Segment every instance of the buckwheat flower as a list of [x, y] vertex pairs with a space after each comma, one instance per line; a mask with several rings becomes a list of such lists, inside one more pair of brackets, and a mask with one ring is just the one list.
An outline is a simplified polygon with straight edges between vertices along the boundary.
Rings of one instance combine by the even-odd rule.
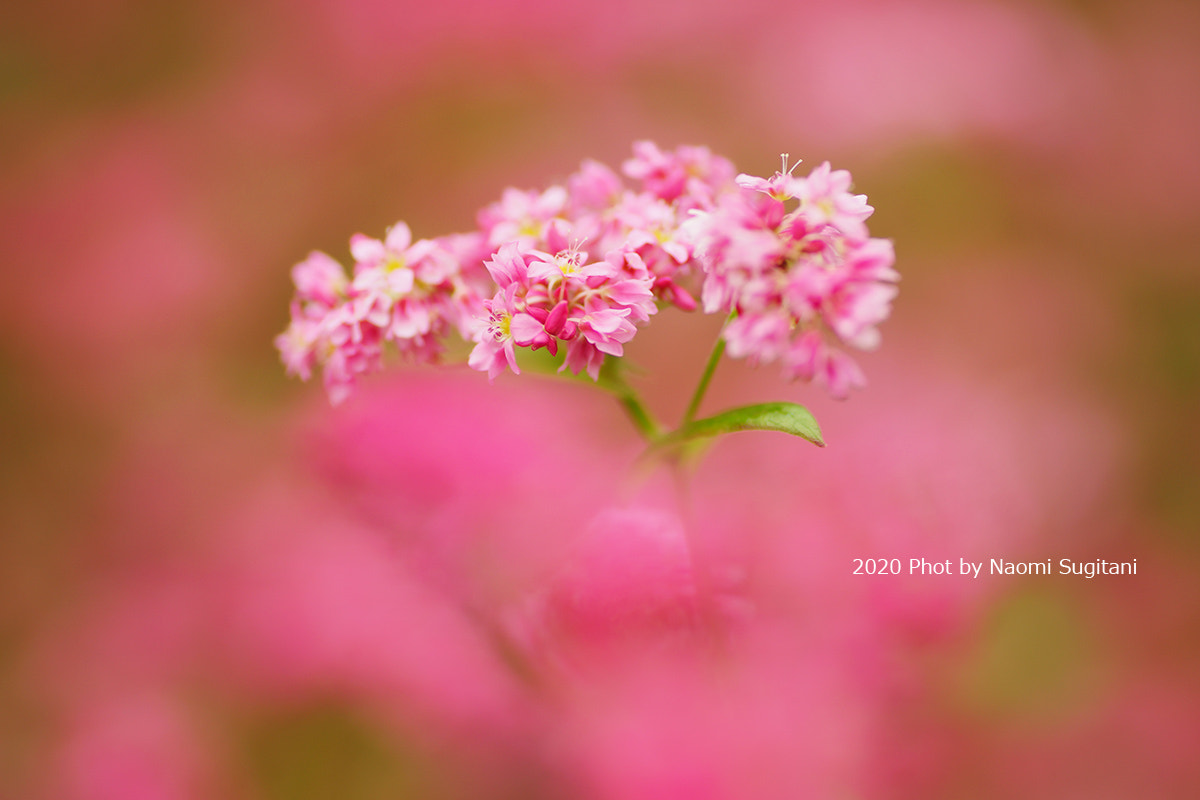
[[291, 320], [287, 329], [275, 339], [275, 345], [280, 352], [287, 374], [308, 380], [314, 368], [324, 360], [329, 351], [329, 334], [333, 328], [328, 319], [333, 310], [346, 302], [351, 289], [343, 268], [335, 259], [321, 252], [313, 252], [303, 261], [295, 265], [292, 275], [296, 290], [290, 309]]
[[483, 309], [481, 293], [483, 267], [478, 261], [484, 247], [481, 234], [413, 241], [410, 229], [403, 221], [391, 227], [382, 241], [357, 233], [349, 244], [355, 262], [353, 280], [348, 280], [340, 264], [325, 254], [314, 253], [292, 271], [296, 289], [289, 328], [275, 340], [288, 373], [307, 379], [318, 366], [322, 369], [325, 386], [332, 402], [338, 403], [350, 396], [359, 375], [381, 369], [385, 343], [390, 343], [402, 356], [417, 362], [437, 361], [452, 330], [456, 329], [465, 338], [473, 338]]
[[357, 273], [352, 284], [351, 298], [355, 315], [360, 319], [380, 327], [388, 326], [392, 308], [397, 299], [406, 295], [413, 289], [415, 279], [412, 271], [406, 267], [395, 267], [383, 266], [363, 268], [356, 267]]
[[786, 377], [823, 383], [832, 395], [840, 398], [866, 383], [861, 370], [843, 348], [869, 350], [879, 346], [878, 324], [888, 317], [897, 290], [891, 241], [869, 238], [864, 220], [873, 212], [863, 195], [850, 194], [850, 173], [822, 164], [806, 177], [793, 177], [784, 157], [783, 169], [770, 178], [738, 175], [739, 192], [721, 196], [712, 211], [694, 214], [684, 227], [695, 243], [695, 253], [706, 274], [701, 296], [706, 312], [733, 314], [723, 333], [728, 355], [758, 364], [781, 360]]
[[782, 166], [781, 170], [768, 179], [746, 174], [739, 174], [734, 182], [741, 188], [759, 191], [780, 202], [795, 196], [796, 189], [795, 184], [799, 179], [792, 175], [793, 170], [802, 162], [798, 159], [789, 169], [788, 165], [789, 153], [781, 154]]
[[622, 345], [632, 339], [636, 329], [626, 318], [630, 315], [630, 308], [610, 307], [602, 301], [597, 300], [589, 303], [586, 311], [572, 320], [576, 324], [583, 339], [595, 346], [598, 351], [617, 356], [623, 355]]
[[777, 283], [772, 274], [776, 266], [786, 259], [787, 243], [780, 238], [772, 222], [782, 220], [782, 214], [772, 207], [778, 203], [744, 191], [723, 197], [712, 213], [694, 215], [685, 225], [694, 243], [695, 255], [706, 274], [702, 289], [702, 302], [705, 313], [727, 313], [736, 306], [765, 307], [777, 299]]
[[894, 285], [871, 282], [848, 282], [831, 294], [827, 302], [827, 313], [829, 325], [840, 339], [852, 347], [862, 350], [873, 350], [879, 345], [880, 335], [876, 326], [890, 315], [891, 302], [899, 291]]
[[792, 197], [800, 201], [800, 215], [814, 230], [830, 224], [847, 237], [859, 241], [867, 238], [867, 230], [864, 222], [875, 210], [866, 202], [866, 195], [852, 195], [849, 190], [853, 179], [847, 170], [831, 171], [830, 163], [824, 162], [804, 178], [793, 181], [788, 186]]
[[637, 253], [617, 250], [607, 254], [604, 261], [612, 268], [604, 293], [608, 299], [630, 309], [631, 318], [639, 322], [646, 322], [657, 310], [654, 291], [655, 279], [646, 267]]
[[727, 353], [734, 358], [747, 358], [752, 364], [775, 361], [787, 349], [792, 333], [792, 326], [786, 316], [779, 314], [743, 314], [730, 322], [723, 333], [727, 344]]
[[516, 359], [510, 330], [506, 326], [511, 322], [511, 316], [490, 315], [488, 320], [487, 335], [482, 337], [473, 349], [468, 358], [468, 365], [473, 369], [487, 372], [491, 382], [507, 367], [517, 374], [521, 374]]
[[604, 353], [582, 338], [574, 338], [568, 347], [564, 361], [564, 367], [577, 375], [585, 371], [594, 380], [598, 380], [599, 372], [604, 360]]
[[468, 362], [471, 367], [488, 372], [491, 379], [508, 367], [519, 373], [514, 351], [517, 346], [535, 350], [544, 347], [556, 355], [561, 342], [569, 345], [562, 369], [585, 370], [596, 380], [605, 355], [622, 356], [624, 346], [636, 333], [635, 321], [645, 321], [657, 310], [651, 288], [653, 280], [649, 275], [631, 276], [623, 270], [626, 260], [622, 253], [614, 253], [612, 258], [588, 263], [586, 251], [567, 249], [554, 253], [525, 249], [516, 240], [501, 247], [485, 264], [500, 290], [484, 304], [488, 314], [486, 327], [480, 331]]
[[344, 269], [336, 260], [322, 252], [313, 251], [306, 260], [295, 265], [292, 274], [296, 290], [296, 301], [303, 303], [312, 303], [331, 308], [347, 295], [348, 283]]
[[[635, 250], [623, 249], [611, 251], [606, 258], [610, 260], [616, 258], [624, 260], [627, 272], [630, 276], [638, 278], [648, 277], [651, 281], [651, 287], [654, 298], [670, 303], [685, 311], [696, 310], [697, 304], [691, 292], [678, 281], [691, 278], [692, 272], [690, 260], [682, 264], [675, 261], [661, 248], [643, 246]], [[632, 238], [623, 248], [627, 248], [638, 243]]]
[[479, 294], [490, 293], [492, 283], [483, 262], [493, 254], [494, 249], [487, 244], [486, 238], [480, 230], [464, 233], [456, 233], [442, 236], [435, 240], [455, 262], [458, 268], [458, 275], [467, 287]]
[[524, 301], [518, 298], [518, 292], [526, 293], [529, 286], [528, 266], [517, 242], [510, 242], [484, 263], [499, 289], [495, 296], [482, 302], [486, 315], [483, 326], [477, 331], [476, 344], [469, 356], [468, 365], [474, 369], [488, 372], [489, 380], [493, 380], [507, 367], [516, 374], [520, 374], [514, 350], [515, 344], [512, 326], [513, 318], [523, 312]]
[[635, 257], [629, 264], [631, 274], [640, 274], [643, 269], [653, 278], [653, 289], [656, 297], [686, 310], [693, 310], [697, 304], [680, 282], [692, 275], [693, 244], [680, 222], [683, 215], [676, 204], [664, 201], [648, 193], [625, 192], [605, 215], [609, 225], [596, 250], [606, 255], [618, 250]]
[[[484, 301], [484, 308], [488, 313], [486, 328], [481, 334], [480, 340], [472, 352], [468, 362], [471, 367], [482, 371], [486, 370], [492, 380], [506, 367], [512, 369], [515, 375], [520, 373], [515, 356], [514, 345], [533, 348], [547, 347], [553, 354], [557, 353], [558, 340], [546, 330], [548, 322], [555, 315], [554, 311], [546, 312], [543, 306], [531, 306], [516, 297], [521, 287], [516, 283], [511, 283], [492, 299]], [[561, 329], [561, 320], [565, 315], [559, 310], [557, 327]], [[566, 305], [564, 300], [558, 306]]]
[[354, 274], [351, 294], [352, 316], [356, 322], [366, 322], [381, 329], [389, 324], [393, 304], [400, 297], [410, 292], [415, 284], [415, 277], [407, 262], [407, 252], [411, 244], [411, 232], [406, 224], [399, 223], [389, 229], [384, 242], [356, 233], [350, 240], [351, 252], [355, 259]]
[[578, 250], [562, 250], [554, 255], [538, 251], [530, 251], [531, 258], [527, 270], [528, 279], [536, 283], [544, 283], [548, 291], [553, 292], [561, 288], [560, 295], [585, 289], [594, 278], [607, 279], [615, 276], [616, 272], [610, 263], [602, 262], [591, 264], [585, 264], [586, 253]]
[[482, 313], [480, 275], [482, 267], [473, 263], [483, 250], [481, 236], [426, 239], [412, 242], [408, 226], [400, 222], [389, 231], [384, 243], [358, 234], [352, 241], [352, 251], [357, 259], [353, 289], [355, 313], [362, 319], [383, 329], [385, 339], [393, 343], [402, 354], [416, 361], [428, 362], [437, 360], [452, 327], [466, 337], [474, 330], [473, 318]]
[[323, 382], [331, 403], [336, 406], [345, 401], [352, 393], [359, 375], [377, 371], [382, 368], [382, 349], [383, 335], [380, 327], [359, 317], [351, 304], [344, 304], [332, 310], [322, 322], [321, 336], [317, 344], [317, 356], [322, 366]]
[[292, 319], [287, 329], [275, 339], [275, 346], [280, 352], [286, 373], [306, 381], [311, 377], [313, 368], [317, 365], [316, 346], [321, 336], [323, 328], [322, 323], [324, 315], [307, 315], [298, 304], [293, 304], [291, 313]]
[[567, 190], [559, 186], [553, 186], [542, 192], [524, 191], [513, 188], [506, 189], [499, 202], [492, 204], [481, 210], [478, 216], [478, 223], [490, 246], [497, 248], [508, 242], [515, 241], [527, 249], [542, 246], [552, 221], [561, 218], [566, 209], [568, 197]]
[[573, 218], [577, 218], [585, 214], [599, 212], [612, 208], [619, 200], [625, 189], [620, 177], [607, 166], [596, 161], [588, 159], [581, 164], [580, 170], [568, 179], [567, 186], [570, 210]]
[[851, 389], [862, 388], [866, 383], [865, 376], [856, 362], [845, 352], [829, 344], [817, 330], [810, 330], [793, 340], [782, 357], [784, 375], [789, 378], [816, 382], [826, 386], [831, 396], [840, 399], [847, 397]]
[[659, 249], [678, 264], [683, 264], [691, 258], [691, 249], [680, 235], [677, 208], [649, 194], [627, 194], [614, 209], [614, 218], [629, 230], [627, 245], [637, 249], [648, 246]]
[[728, 160], [714, 154], [706, 147], [682, 146], [669, 153], [664, 153], [652, 141], [640, 141], [633, 144], [634, 157], [623, 163], [623, 171], [631, 178], [641, 181], [643, 190], [667, 202], [678, 200], [683, 208], [709, 208], [718, 194], [726, 188], [734, 176], [734, 168]]
[[350, 241], [350, 249], [356, 263], [356, 271], [377, 267], [384, 267], [388, 272], [404, 268], [405, 254], [412, 242], [411, 230], [405, 222], [399, 222], [389, 228], [383, 241], [371, 238], [361, 234], [355, 234]]

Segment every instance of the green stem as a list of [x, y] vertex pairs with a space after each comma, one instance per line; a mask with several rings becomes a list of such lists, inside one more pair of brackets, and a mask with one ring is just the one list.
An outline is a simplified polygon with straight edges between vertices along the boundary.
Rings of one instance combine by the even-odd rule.
[[547, 351], [521, 352], [521, 365], [523, 369], [550, 377], [594, 385], [615, 397], [641, 436], [649, 443], [655, 442], [663, 433], [663, 428], [644, 405], [635, 389], [624, 380], [622, 359], [610, 357], [603, 362], [598, 380], [594, 384], [589, 378], [568, 373], [563, 376], [561, 369], [563, 356], [552, 357]]
[[633, 424], [647, 442], [655, 442], [660, 434], [660, 428], [636, 394], [631, 391], [627, 393], [617, 394], [618, 400]]
[[614, 395], [641, 436], [649, 443], [656, 442], [663, 432], [662, 427], [641, 400], [635, 389], [626, 382], [622, 373], [622, 364], [619, 359], [607, 358], [601, 368], [599, 386]]
[[[711, 351], [708, 361], [681, 422], [680, 429], [686, 426], [695, 419], [717, 366], [725, 350], [726, 343], [723, 337], [724, 325]], [[737, 315], [735, 310], [727, 320], [726, 325]]]

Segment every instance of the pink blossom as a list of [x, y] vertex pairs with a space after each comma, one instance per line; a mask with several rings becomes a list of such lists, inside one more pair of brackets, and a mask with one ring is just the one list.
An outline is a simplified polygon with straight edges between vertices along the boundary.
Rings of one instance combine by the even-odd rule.
[[478, 232], [415, 242], [406, 223], [396, 223], [381, 241], [359, 234], [351, 238], [355, 275], [348, 285], [339, 264], [317, 253], [295, 268], [297, 292], [289, 328], [276, 342], [289, 373], [306, 378], [320, 365], [332, 399], [348, 397], [358, 376], [379, 369], [387, 342], [410, 361], [438, 361], [451, 329], [475, 343], [467, 364], [494, 377], [507, 368], [519, 373], [516, 348], [567, 350], [561, 367], [597, 378], [605, 356], [622, 357], [625, 346], [665, 301], [685, 310], [696, 309], [696, 282], [704, 272], [699, 294], [705, 311], [738, 316], [723, 332], [730, 355], [761, 363], [783, 360], [786, 375], [824, 382], [838, 397], [863, 382], [862, 373], [841, 348], [871, 349], [879, 343], [878, 325], [889, 315], [897, 277], [890, 241], [869, 239], [864, 221], [872, 211], [864, 196], [850, 193], [850, 173], [822, 164], [805, 177], [793, 176], [785, 154], [781, 171], [769, 179], [740, 174], [734, 182], [732, 164], [702, 147], [682, 146], [666, 152], [650, 141], [639, 141], [622, 169], [642, 186], [637, 192], [626, 189], [614, 171], [594, 161], [585, 161], [563, 186], [524, 191], [511, 188], [478, 214]]
[[350, 241], [350, 248], [356, 262], [356, 275], [359, 270], [384, 267], [389, 271], [405, 268], [405, 254], [412, 242], [411, 230], [405, 222], [399, 222], [387, 230], [384, 242], [361, 234], [355, 234]]
[[611, 508], [597, 514], [573, 540], [558, 570], [541, 590], [526, 600], [509, 621], [514, 633], [538, 662], [582, 676], [610, 667], [612, 661], [646, 648], [657, 651], [690, 643], [700, 630], [700, 605], [696, 575], [684, 529], [677, 515], [648, 507]]
[[349, 287], [344, 270], [338, 262], [326, 254], [315, 250], [306, 260], [297, 264], [293, 269], [293, 279], [296, 289], [296, 300], [303, 303], [314, 303], [328, 307], [332, 307], [344, 298]]
[[[306, 379], [320, 366], [330, 398], [337, 403], [349, 396], [359, 375], [379, 369], [388, 344], [412, 362], [437, 362], [451, 330], [476, 343], [467, 363], [494, 378], [506, 368], [518, 371], [515, 348], [546, 349], [557, 355], [560, 343], [568, 346], [563, 368], [597, 377], [605, 356], [621, 356], [638, 327], [656, 313], [659, 300], [693, 311], [697, 225], [688, 221], [693, 211], [714, 209], [722, 195], [734, 191], [732, 164], [702, 147], [683, 146], [670, 153], [645, 140], [634, 145], [634, 158], [625, 164], [626, 173], [643, 183], [639, 193], [626, 189], [616, 173], [595, 161], [585, 161], [564, 187], [524, 191], [508, 188], [498, 201], [479, 211], [477, 232], [414, 241], [409, 225], [399, 221], [381, 241], [358, 233], [350, 239], [354, 278], [348, 281], [340, 265], [327, 255], [314, 253], [294, 269], [296, 292], [289, 328], [275, 340], [288, 373]], [[706, 311], [728, 305], [728, 289], [718, 299], [706, 285]]]
[[739, 174], [734, 181], [741, 188], [754, 190], [766, 194], [775, 200], [782, 202], [793, 196], [796, 190], [795, 185], [798, 179], [791, 174], [802, 161], [798, 160], [789, 168], [788, 166], [789, 154], [785, 153], [781, 155], [781, 169], [768, 179], [746, 174]]
[[350, 248], [355, 260], [353, 280], [348, 282], [340, 265], [326, 254], [315, 253], [294, 268], [296, 291], [289, 328], [275, 340], [288, 372], [307, 380], [314, 368], [321, 365], [327, 393], [334, 404], [344, 401], [352, 392], [358, 376], [381, 369], [384, 343], [389, 343], [404, 356], [417, 362], [437, 361], [452, 328], [464, 337], [474, 337], [478, 326], [476, 319], [484, 311], [479, 293], [481, 267], [476, 264], [481, 245], [478, 236], [461, 236], [413, 242], [410, 229], [403, 221], [391, 227], [383, 241], [357, 234], [351, 238]]
[[586, 213], [602, 212], [613, 207], [624, 191], [624, 187], [619, 176], [604, 164], [588, 159], [583, 162], [578, 172], [572, 175], [568, 181], [568, 194], [572, 215], [578, 217]]
[[520, 374], [514, 350], [514, 335], [512, 329], [512, 319], [518, 314], [515, 295], [518, 288], [517, 284], [510, 284], [508, 288], [491, 299], [483, 301], [485, 309], [488, 313], [487, 327], [480, 332], [480, 337], [469, 357], [468, 363], [471, 368], [488, 372], [489, 380], [493, 380], [507, 367], [516, 374]]
[[352, 393], [359, 375], [378, 371], [382, 365], [382, 331], [378, 326], [358, 318], [351, 306], [343, 305], [331, 311], [323, 321], [322, 328], [323, 340], [320, 344], [325, 350], [322, 363], [324, 386], [332, 404], [337, 405], [345, 401]]
[[[314, 254], [296, 267], [297, 295], [292, 304], [290, 326], [274, 340], [288, 373], [307, 381], [315, 367], [321, 365], [326, 390], [334, 405], [344, 401], [352, 391], [358, 375], [377, 370], [381, 365], [383, 332], [381, 326], [388, 322], [388, 310], [380, 293], [369, 294], [347, 282], [339, 264], [324, 254]], [[343, 292], [340, 296], [332, 293], [335, 287]]]
[[595, 380], [599, 380], [599, 372], [604, 360], [604, 353], [593, 344], [582, 337], [578, 337], [569, 344], [564, 362], [566, 368], [577, 374], [584, 371]]
[[[634, 144], [635, 158], [625, 163], [625, 173], [641, 181], [641, 191], [626, 190], [617, 175], [608, 168], [593, 161], [585, 161], [578, 172], [568, 179], [570, 199], [570, 228], [575, 239], [571, 244], [579, 249], [586, 247], [590, 260], [609, 259], [614, 250], [636, 255], [639, 260], [628, 259], [626, 267], [632, 276], [640, 278], [650, 274], [654, 297], [688, 311], [696, 307], [690, 280], [693, 274], [693, 242], [685, 223], [693, 209], [710, 209], [722, 193], [734, 190], [732, 164], [710, 153], [706, 148], [683, 146], [667, 154], [651, 142], [644, 141]], [[548, 246], [550, 253], [563, 248]]]
[[727, 342], [727, 353], [733, 358], [748, 358], [753, 363], [773, 361], [779, 357], [787, 346], [792, 330], [788, 320], [781, 315], [755, 314], [740, 316], [729, 322], [723, 334]]
[[694, 310], [695, 303], [690, 294], [681, 284], [691, 273], [691, 263], [693, 256], [693, 242], [681, 222], [686, 218], [682, 209], [646, 193], [638, 194], [627, 193], [612, 211], [612, 217], [625, 236], [619, 247], [640, 260], [635, 269], [644, 269], [653, 277], [655, 294], [686, 310]]
[[865, 195], [854, 195], [849, 192], [852, 179], [849, 172], [845, 170], [832, 171], [828, 162], [824, 162], [810, 173], [807, 177], [790, 182], [788, 188], [791, 197], [800, 201], [800, 214], [808, 224], [811, 230], [818, 230], [825, 225], [831, 225], [847, 238], [856, 241], [865, 239], [867, 235], [864, 220], [873, 213], [873, 208], [867, 204]]
[[275, 339], [275, 346], [279, 351], [287, 374], [298, 377], [307, 382], [317, 362], [316, 347], [322, 332], [322, 315], [309, 315], [294, 302], [291, 314], [292, 318], [287, 329]]
[[523, 191], [513, 188], [506, 189], [500, 200], [479, 212], [478, 221], [489, 245], [496, 247], [515, 240], [528, 249], [541, 246], [552, 221], [561, 217], [566, 208], [568, 195], [565, 188], [558, 186], [553, 186], [543, 191]]
[[636, 326], [629, 320], [645, 321], [657, 310], [653, 298], [651, 276], [631, 277], [622, 270], [626, 260], [617, 255], [610, 259], [585, 264], [586, 252], [572, 249], [559, 251], [556, 255], [534, 250], [523, 250], [516, 241], [504, 245], [485, 265], [500, 288], [494, 297], [484, 303], [489, 312], [488, 326], [479, 335], [468, 362], [472, 368], [487, 371], [493, 380], [506, 366], [519, 374], [513, 345], [535, 349], [545, 347], [556, 355], [560, 341], [569, 345], [562, 369], [585, 371], [597, 380], [604, 355], [622, 356], [624, 344], [636, 334]]
[[787, 172], [785, 156], [784, 169], [769, 179], [739, 175], [740, 192], [722, 196], [711, 211], [694, 215], [686, 226], [705, 274], [702, 296], [705, 311], [731, 313], [736, 316], [722, 331], [731, 356], [760, 363], [782, 360], [785, 377], [822, 382], [839, 399], [866, 382], [860, 368], [842, 347], [871, 350], [879, 344], [878, 325], [887, 318], [897, 291], [892, 242], [868, 237], [864, 221], [872, 211], [864, 196], [850, 194], [850, 174], [844, 170], [832, 171], [826, 162], [801, 179]]
[[713, 155], [707, 147], [681, 146], [671, 153], [664, 153], [651, 141], [639, 141], [634, 144], [634, 157], [623, 164], [623, 171], [630, 177], [641, 182], [645, 191], [658, 198], [669, 202], [679, 200], [688, 208], [708, 208], [717, 194], [725, 189], [734, 176], [734, 170], [729, 160]]

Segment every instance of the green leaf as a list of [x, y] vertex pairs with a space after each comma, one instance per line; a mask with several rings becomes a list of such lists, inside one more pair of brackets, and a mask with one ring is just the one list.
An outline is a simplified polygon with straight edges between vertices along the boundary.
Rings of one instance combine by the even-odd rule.
[[657, 442], [661, 446], [672, 446], [700, 438], [716, 436], [739, 431], [754, 430], [777, 431], [801, 437], [821, 447], [825, 446], [818, 424], [810, 412], [802, 406], [788, 402], [773, 402], [735, 408], [713, 416], [694, 421], [663, 437]]

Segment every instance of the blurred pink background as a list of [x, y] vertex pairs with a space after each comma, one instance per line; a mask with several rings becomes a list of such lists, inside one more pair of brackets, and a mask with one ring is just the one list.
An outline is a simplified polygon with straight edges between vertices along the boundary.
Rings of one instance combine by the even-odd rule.
[[[819, 2], [615, 0], [606, 3], [349, 0], [83, 3], [53, 0], [6, 9], [0, 32], [0, 242], [0, 798], [777, 798], [1179, 798], [1200, 795], [1200, 424], [1200, 265], [1193, 240], [1200, 224], [1200, 11], [1190, 2], [936, 0]], [[880, 351], [861, 359], [871, 385], [843, 404], [738, 363], [722, 364], [705, 408], [785, 398], [809, 405], [824, 427], [825, 451], [777, 434], [739, 434], [715, 446], [682, 507], [664, 475], [636, 475], [637, 438], [610, 399], [578, 385], [506, 375], [494, 385], [465, 369], [391, 371], [334, 411], [317, 385], [286, 380], [271, 340], [286, 325], [290, 266], [316, 248], [344, 257], [348, 236], [406, 220], [419, 238], [467, 229], [502, 189], [561, 181], [586, 156], [617, 166], [639, 139], [707, 145], [749, 173], [770, 174], [782, 153], [851, 170], [873, 205], [872, 234], [894, 239], [903, 283]], [[720, 321], [668, 311], [630, 345], [649, 404], [666, 418], [679, 417]], [[1139, 560], [1137, 576], [963, 579], [850, 575], [854, 558]]]

